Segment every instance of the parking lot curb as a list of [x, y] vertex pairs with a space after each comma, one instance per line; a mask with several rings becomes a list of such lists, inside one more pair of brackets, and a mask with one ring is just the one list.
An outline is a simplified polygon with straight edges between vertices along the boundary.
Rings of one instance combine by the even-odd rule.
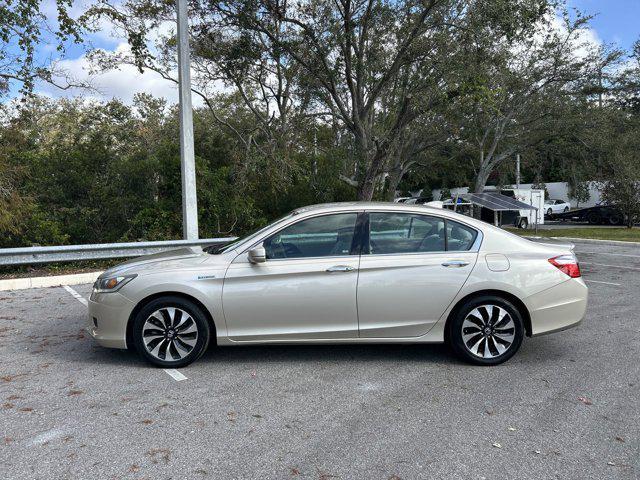
[[84, 284], [89, 283], [93, 283], [103, 271], [97, 271], [78, 274], [51, 276], [36, 277], [30, 278], [17, 278], [0, 280], [0, 291], [17, 290], [35, 288], [41, 288], [59, 286]]
[[578, 243], [597, 244], [604, 244], [626, 246], [640, 246], [640, 242], [629, 241], [611, 240], [592, 239], [588, 238], [564, 237], [551, 237], [535, 236], [531, 236], [527, 238], [544, 239], [549, 239], [570, 241]]

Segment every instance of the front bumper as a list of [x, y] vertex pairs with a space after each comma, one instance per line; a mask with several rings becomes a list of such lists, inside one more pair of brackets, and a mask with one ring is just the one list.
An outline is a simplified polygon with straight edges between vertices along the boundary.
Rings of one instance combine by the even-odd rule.
[[531, 316], [532, 337], [564, 330], [579, 325], [585, 317], [587, 305], [588, 288], [581, 278], [573, 278], [529, 297], [524, 300]]
[[126, 335], [127, 324], [131, 313], [135, 305], [128, 299], [118, 292], [106, 293], [99, 294], [93, 293], [88, 303], [88, 321], [86, 329], [91, 336], [102, 346], [110, 348], [118, 348], [123, 349], [127, 348]]

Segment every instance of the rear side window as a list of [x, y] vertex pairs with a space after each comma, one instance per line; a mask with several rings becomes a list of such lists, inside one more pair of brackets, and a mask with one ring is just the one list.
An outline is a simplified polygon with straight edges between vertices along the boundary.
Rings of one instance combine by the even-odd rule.
[[380, 213], [372, 212], [369, 216], [369, 254], [389, 254], [445, 251], [445, 235], [444, 220], [436, 217], [405, 213]]
[[385, 212], [371, 212], [369, 216], [369, 248], [364, 251], [372, 255], [456, 251], [466, 251], [471, 249], [478, 235], [477, 231], [460, 223], [442, 218], [418, 214]]
[[471, 228], [457, 222], [451, 220], [447, 220], [447, 250], [452, 251], [463, 251], [470, 250], [476, 239], [477, 235], [477, 231]]

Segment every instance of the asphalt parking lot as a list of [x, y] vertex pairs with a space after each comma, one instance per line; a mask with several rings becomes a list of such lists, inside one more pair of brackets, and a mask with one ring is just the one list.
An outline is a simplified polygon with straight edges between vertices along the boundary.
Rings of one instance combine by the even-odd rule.
[[479, 479], [551, 478], [640, 479], [640, 247], [581, 244], [576, 248], [590, 291], [590, 305], [583, 325], [562, 333], [525, 340], [521, 351], [503, 366], [488, 368], [470, 366], [457, 361], [444, 346], [289, 346], [214, 348], [195, 364], [176, 373], [146, 366], [134, 353], [99, 348], [84, 332], [85, 306], [72, 292], [88, 298], [90, 286], [0, 292], [0, 477], [7, 479], [184, 479], [399, 479], [450, 478]]

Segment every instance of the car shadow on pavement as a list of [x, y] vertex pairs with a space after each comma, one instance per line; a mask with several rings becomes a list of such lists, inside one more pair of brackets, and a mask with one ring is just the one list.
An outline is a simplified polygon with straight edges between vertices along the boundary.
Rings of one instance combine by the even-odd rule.
[[212, 346], [197, 362], [214, 364], [255, 362], [264, 363], [346, 362], [416, 362], [437, 364], [438, 363], [458, 363], [457, 359], [444, 344], [366, 344], [346, 344], [342, 345], [254, 345], [222, 347]]

